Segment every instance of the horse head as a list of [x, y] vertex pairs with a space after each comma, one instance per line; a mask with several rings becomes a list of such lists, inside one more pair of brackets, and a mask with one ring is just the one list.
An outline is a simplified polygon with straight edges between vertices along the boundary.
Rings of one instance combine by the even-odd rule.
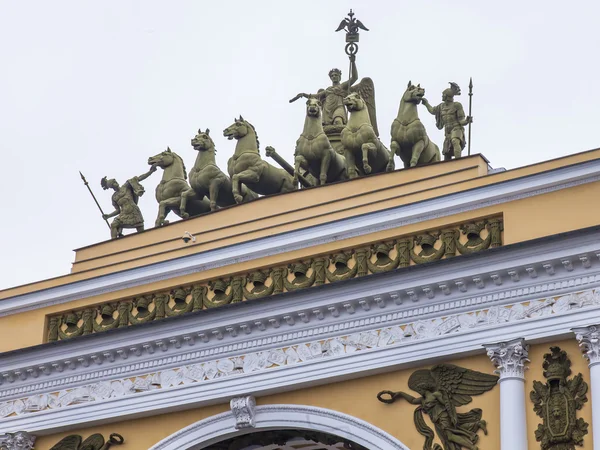
[[245, 121], [241, 115], [238, 120], [237, 117], [232, 124], [226, 128], [223, 132], [224, 137], [226, 137], [230, 140], [234, 139], [238, 140], [242, 138], [248, 134], [250, 128], [248, 122]]
[[365, 108], [366, 105], [364, 100], [358, 92], [353, 92], [346, 96], [343, 100], [344, 105], [346, 106], [349, 111], [359, 111]]
[[407, 88], [403, 95], [402, 100], [409, 103], [419, 104], [423, 98], [425, 94], [425, 89], [419, 86], [421, 85], [419, 84], [415, 86], [409, 80]]
[[223, 135], [230, 140], [234, 139], [239, 140], [247, 136], [254, 136], [257, 151], [259, 147], [259, 143], [257, 134], [253, 125], [247, 121], [240, 115], [238, 119], [234, 119], [233, 123], [223, 131]]
[[181, 169], [183, 173], [183, 178], [187, 178], [185, 166], [183, 161], [181, 157], [174, 152], [173, 153], [169, 147], [166, 150], [158, 154], [148, 158], [148, 164], [151, 165], [162, 168], [163, 170], [171, 166], [173, 166]]
[[307, 116], [314, 117], [320, 117], [321, 113], [321, 109], [322, 105], [320, 100], [316, 98], [310, 96], [306, 102], [306, 112]]
[[199, 128], [197, 135], [191, 139], [191, 144], [193, 148], [197, 151], [211, 151], [216, 152], [215, 146], [214, 142], [209, 135], [210, 131], [208, 128], [204, 132]]

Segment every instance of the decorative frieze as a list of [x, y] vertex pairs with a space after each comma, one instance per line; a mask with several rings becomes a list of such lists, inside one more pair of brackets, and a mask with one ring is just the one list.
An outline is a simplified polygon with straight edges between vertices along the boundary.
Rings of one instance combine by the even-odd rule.
[[[48, 341], [64, 340], [84, 335], [153, 321], [232, 303], [251, 300], [320, 285], [430, 262], [501, 246], [503, 226], [502, 218], [490, 218], [454, 227], [425, 232], [351, 249], [347, 249], [294, 262], [288, 265], [256, 270], [249, 273], [232, 275], [199, 284], [180, 286], [167, 291], [158, 292], [78, 310], [67, 311], [49, 317], [47, 328]], [[433, 291], [424, 293], [431, 298]]]
[[496, 368], [496, 372], [500, 377], [500, 381], [509, 378], [515, 378], [524, 379], [527, 368], [525, 364], [529, 362], [528, 355], [528, 351], [529, 347], [521, 337], [510, 341], [486, 345], [487, 354]]
[[[346, 356], [353, 353], [409, 344], [415, 340], [440, 339], [451, 334], [468, 332], [478, 328], [492, 327], [513, 322], [563, 314], [576, 309], [600, 306], [600, 289], [596, 289], [554, 297], [500, 306], [487, 307], [471, 312], [429, 319], [414, 320], [400, 325], [384, 326], [368, 331], [348, 333], [338, 337], [315, 339], [306, 343], [289, 344], [263, 351], [257, 350], [240, 355], [213, 359], [196, 363], [183, 354], [177, 359], [190, 362], [175, 368], [151, 371], [147, 374], [97, 382], [77, 387], [21, 398], [0, 403], [0, 418], [33, 413], [44, 410], [70, 407], [68, 406], [126, 396], [157, 389], [169, 389], [177, 386], [275, 369], [286, 366], [304, 364], [314, 360]], [[517, 362], [512, 365], [505, 364], [515, 373], [524, 361], [526, 346], [518, 350], [515, 342], [512, 355]], [[394, 320], [393, 315], [383, 313], [380, 317], [371, 319], [372, 323]], [[353, 323], [340, 324], [339, 329], [351, 329], [358, 326], [360, 321]], [[499, 348], [498, 353], [506, 351]]]

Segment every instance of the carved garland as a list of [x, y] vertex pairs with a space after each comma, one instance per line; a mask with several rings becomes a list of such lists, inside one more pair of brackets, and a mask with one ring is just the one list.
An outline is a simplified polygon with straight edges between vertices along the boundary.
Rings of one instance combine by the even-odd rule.
[[503, 218], [490, 218], [453, 227], [377, 243], [351, 250], [342, 250], [329, 255], [322, 255], [269, 269], [261, 269], [245, 274], [234, 275], [228, 278], [221, 278], [200, 284], [177, 287], [171, 290], [139, 296], [121, 301], [106, 303], [81, 310], [64, 312], [49, 317], [47, 332], [48, 341], [64, 340], [79, 336], [152, 321], [237, 302], [252, 300], [272, 295], [389, 271], [402, 267], [430, 262], [502, 246]]

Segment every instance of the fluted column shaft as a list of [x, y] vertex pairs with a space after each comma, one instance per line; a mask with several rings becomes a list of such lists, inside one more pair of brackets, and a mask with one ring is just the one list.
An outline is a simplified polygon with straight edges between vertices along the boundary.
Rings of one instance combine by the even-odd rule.
[[577, 328], [573, 329], [585, 358], [588, 359], [590, 371], [590, 380], [592, 412], [592, 424], [593, 446], [594, 450], [600, 450], [600, 325], [593, 325], [587, 327]]
[[525, 378], [526, 363], [529, 362], [528, 355], [528, 347], [522, 338], [509, 341], [485, 345], [489, 357], [496, 368], [496, 372], [500, 377], [499, 381], [500, 387], [500, 415], [501, 437], [501, 450], [528, 450], [526, 413]]

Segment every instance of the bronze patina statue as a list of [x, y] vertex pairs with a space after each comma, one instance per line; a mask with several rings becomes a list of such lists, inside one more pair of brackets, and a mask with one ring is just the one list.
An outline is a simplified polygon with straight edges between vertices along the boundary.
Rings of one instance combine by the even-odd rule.
[[[375, 111], [374, 86], [371, 78], [364, 78], [349, 95], [344, 98], [344, 103], [350, 112], [350, 119], [341, 134], [341, 139], [344, 149], [344, 154], [346, 158], [348, 174], [351, 179], [361, 174], [378, 173], [385, 171], [391, 160], [393, 164], [389, 150], [385, 147], [379, 139]], [[357, 161], [362, 161], [362, 165], [357, 164]]]
[[329, 75], [332, 85], [324, 89], [319, 89], [317, 94], [312, 94], [300, 93], [290, 101], [290, 103], [295, 101], [302, 97], [306, 98], [315, 97], [319, 99], [323, 106], [322, 121], [323, 125], [333, 125], [342, 126], [347, 123], [347, 114], [343, 100], [350, 91], [350, 87], [358, 80], [358, 74], [355, 62], [355, 55], [350, 56], [351, 75], [349, 81], [341, 82], [342, 73], [340, 69], [335, 68], [330, 70]]
[[165, 219], [169, 212], [171, 211], [183, 218], [200, 214], [210, 211], [210, 202], [205, 198], [199, 198], [187, 199], [185, 215], [182, 215], [180, 209], [182, 201], [182, 194], [191, 189], [187, 182], [187, 175], [184, 163], [181, 157], [167, 147], [167, 150], [149, 158], [148, 165], [159, 167], [163, 169], [163, 176], [161, 181], [156, 188], [155, 195], [159, 205], [159, 210], [155, 225], [158, 227], [168, 223]]
[[112, 195], [112, 203], [115, 209], [112, 213], [102, 215], [104, 220], [115, 217], [110, 226], [111, 232], [111, 238], [115, 239], [123, 236], [122, 231], [126, 228], [135, 228], [138, 232], [144, 230], [144, 220], [138, 204], [139, 197], [145, 193], [144, 189], [140, 182], [156, 171], [156, 167], [152, 166], [149, 171], [141, 175], [126, 181], [121, 187], [115, 179], [108, 179], [104, 176], [101, 181], [101, 185], [104, 190], [112, 189], [116, 192]]
[[298, 185], [298, 177], [300, 173], [300, 168], [306, 170], [317, 179], [322, 185], [329, 181], [330, 182], [347, 179], [345, 160], [344, 157], [335, 152], [330, 143], [324, 131], [321, 116], [321, 103], [317, 98], [309, 97], [306, 103], [306, 114], [303, 131], [296, 143], [295, 156], [294, 185]]
[[436, 117], [436, 126], [440, 129], [445, 129], [445, 138], [442, 152], [444, 156], [444, 160], [448, 160], [452, 158], [460, 158], [466, 143], [464, 130], [464, 126], [472, 122], [473, 118], [469, 116], [465, 117], [463, 106], [458, 102], [454, 101], [454, 96], [461, 93], [460, 87], [455, 82], [450, 82], [450, 88], [445, 89], [442, 94], [442, 103], [434, 107], [430, 105], [426, 98], [422, 98], [422, 102], [430, 113]]
[[[434, 366], [429, 370], [417, 370], [409, 377], [408, 386], [422, 396], [416, 398], [409, 394], [402, 392], [382, 391], [376, 396], [381, 402], [390, 404], [399, 399], [403, 399], [414, 405], [418, 405], [414, 415], [415, 425], [419, 433], [425, 437], [424, 450], [478, 450], [479, 430], [487, 434], [486, 421], [482, 419], [482, 410], [477, 408], [473, 409], [466, 413], [458, 413], [455, 408], [470, 403], [473, 395], [480, 395], [492, 389], [497, 383], [499, 377], [448, 364], [439, 364]], [[427, 425], [424, 415], [428, 415], [443, 446], [433, 443], [435, 435], [433, 430]]]
[[242, 183], [251, 190], [261, 195], [267, 195], [293, 191], [295, 188], [292, 176], [283, 169], [277, 168], [262, 160], [259, 151], [259, 142], [254, 127], [240, 115], [239, 119], [234, 119], [234, 123], [223, 131], [224, 136], [231, 140], [236, 138], [237, 142], [234, 154], [228, 161], [228, 171], [231, 177], [233, 195], [236, 202], [241, 203], [244, 199], [242, 195]]
[[399, 156], [403, 163], [405, 168], [426, 164], [440, 160], [439, 148], [428, 138], [425, 128], [419, 118], [418, 113], [417, 106], [423, 99], [425, 91], [420, 85], [414, 86], [409, 80], [407, 88], [401, 99], [397, 117], [393, 122], [391, 128], [391, 142], [390, 149], [392, 153], [391, 158], [395, 155]]
[[[194, 167], [190, 170], [189, 179], [190, 189], [182, 193], [180, 209], [180, 213], [182, 217], [188, 217], [186, 210], [187, 202], [188, 198], [201, 198], [208, 197], [210, 201], [210, 207], [213, 211], [220, 207], [234, 205], [236, 204], [232, 191], [232, 184], [230, 178], [216, 165], [215, 156], [216, 151], [214, 142], [209, 134], [209, 129], [202, 131], [200, 128], [197, 135], [191, 141], [191, 145], [198, 153]], [[241, 193], [244, 202], [256, 199], [257, 195], [252, 191], [243, 186], [241, 186]]]
[[106, 442], [102, 434], [98, 433], [90, 436], [84, 441], [80, 435], [71, 435], [64, 438], [49, 450], [107, 450], [114, 445], [122, 445], [125, 440], [120, 434], [115, 433], [111, 434]]
[[534, 412], [544, 420], [535, 432], [536, 441], [540, 442], [541, 450], [575, 450], [575, 446], [584, 446], [583, 438], [588, 432], [588, 425], [582, 417], [577, 418], [577, 411], [582, 409], [587, 400], [588, 386], [581, 373], [569, 378], [572, 374], [570, 361], [566, 352], [557, 347], [550, 347], [551, 353], [544, 354], [543, 374], [546, 379], [545, 383], [538, 381], [533, 381], [533, 389], [530, 394], [530, 398], [534, 405]]

